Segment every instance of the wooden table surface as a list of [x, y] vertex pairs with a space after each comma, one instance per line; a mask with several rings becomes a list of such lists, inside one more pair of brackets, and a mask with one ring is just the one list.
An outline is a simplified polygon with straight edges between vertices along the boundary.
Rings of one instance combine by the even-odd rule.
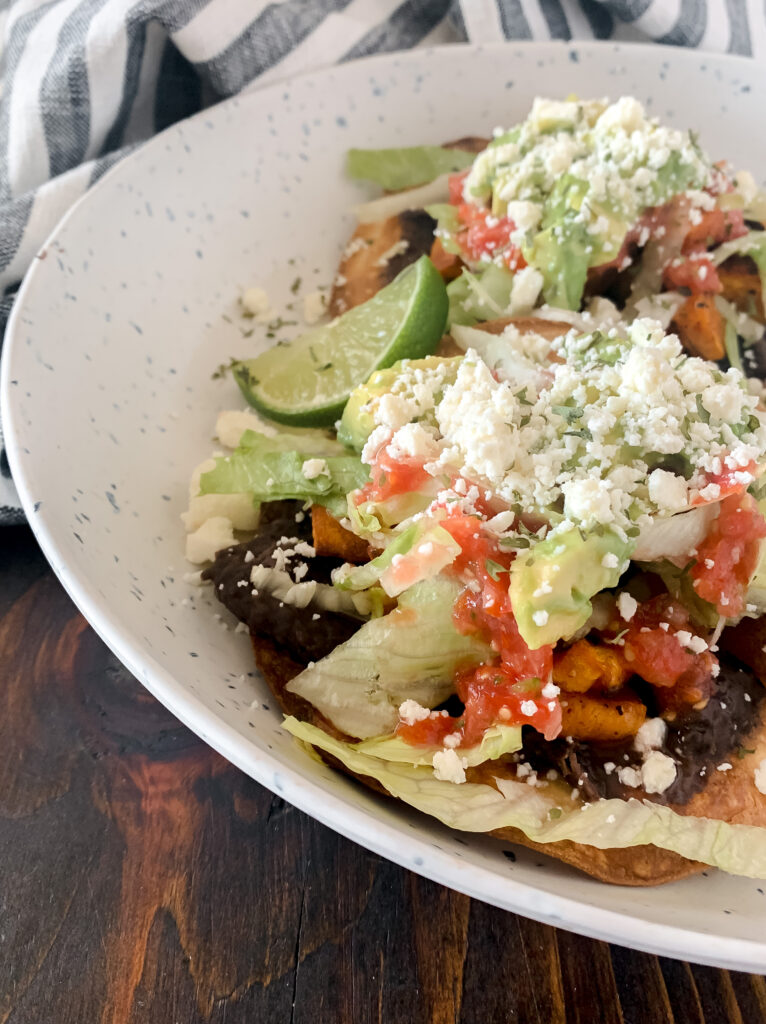
[[0, 731], [0, 1024], [197, 1024], [339, 1024], [453, 1022], [468, 1024], [595, 1024], [765, 1024], [766, 979], [676, 962], [580, 937], [497, 910], [420, 878], [354, 845], [291, 807], [228, 764], [179, 723], [131, 677], [86, 624], [53, 576], [26, 527], [0, 529], [0, 676], [4, 689]]

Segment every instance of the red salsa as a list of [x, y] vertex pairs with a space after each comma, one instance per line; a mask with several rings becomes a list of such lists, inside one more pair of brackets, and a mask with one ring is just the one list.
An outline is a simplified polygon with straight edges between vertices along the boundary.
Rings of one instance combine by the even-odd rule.
[[511, 243], [510, 236], [516, 229], [515, 223], [506, 216], [494, 217], [489, 210], [464, 201], [462, 191], [467, 171], [460, 174], [451, 176], [449, 184], [450, 203], [456, 207], [458, 220], [461, 226], [455, 239], [465, 255], [475, 261], [488, 258], [493, 259], [496, 254], [500, 254], [502, 261], [512, 270], [522, 269], [527, 265], [520, 249]]
[[758, 561], [761, 540], [766, 534], [766, 522], [753, 498], [746, 494], [733, 494], [721, 501], [719, 514], [704, 541], [700, 544], [694, 565], [691, 570], [694, 588], [700, 597], [714, 605], [721, 616], [736, 617], [744, 611], [747, 588]]
[[534, 726], [549, 739], [555, 738], [561, 727], [561, 711], [558, 699], [542, 696], [542, 688], [552, 675], [552, 646], [531, 650], [520, 635], [513, 613], [508, 591], [510, 566], [514, 553], [502, 551], [477, 516], [468, 515], [457, 509], [450, 509], [442, 524], [462, 548], [451, 570], [462, 577], [467, 574], [472, 581], [460, 595], [454, 609], [455, 624], [462, 633], [474, 633], [488, 641], [498, 656], [498, 663], [479, 667], [460, 674], [457, 680], [457, 693], [464, 705], [464, 712], [460, 719], [448, 718], [436, 712], [427, 720], [410, 725], [400, 722], [397, 732], [410, 742], [417, 744], [439, 742], [450, 732], [459, 731], [461, 744], [472, 745], [479, 742], [487, 728], [495, 724], [525, 724]]
[[370, 481], [356, 493], [355, 500], [357, 506], [368, 501], [382, 502], [395, 496], [420, 490], [426, 482], [434, 479], [426, 472], [422, 460], [395, 458], [388, 454], [386, 446], [382, 446], [370, 468]]

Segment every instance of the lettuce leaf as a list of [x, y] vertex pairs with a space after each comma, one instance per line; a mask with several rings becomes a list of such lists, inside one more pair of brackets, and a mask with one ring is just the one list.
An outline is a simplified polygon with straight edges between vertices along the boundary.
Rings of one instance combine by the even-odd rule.
[[440, 239], [443, 249], [450, 254], [460, 255], [462, 251], [456, 237], [461, 228], [457, 207], [449, 203], [439, 203], [426, 206], [426, 212], [437, 221], [436, 236]]
[[[351, 746], [355, 751], [388, 762], [409, 764], [414, 766], [432, 766], [434, 754], [443, 749], [443, 745], [413, 746], [398, 736], [394, 735], [362, 741]], [[487, 729], [480, 743], [469, 747], [459, 747], [455, 750], [468, 767], [472, 767], [514, 752], [522, 748], [521, 727], [498, 724]]]
[[[707, 628], [714, 629], [718, 623], [719, 616], [714, 606], [699, 596], [694, 588], [690, 572], [691, 564], [682, 569], [665, 559], [642, 564], [642, 568], [650, 572], [656, 573], [662, 580], [670, 594], [679, 600], [689, 612], [693, 620], [698, 624]], [[747, 599], [750, 603], [749, 593]]]
[[735, 874], [766, 879], [766, 828], [727, 824], [718, 820], [679, 815], [667, 807], [647, 801], [609, 799], [586, 804], [571, 801], [569, 787], [556, 782], [540, 789], [507, 779], [496, 779], [498, 787], [468, 782], [458, 785], [436, 779], [430, 767], [382, 759], [329, 736], [321, 729], [288, 717], [283, 726], [299, 740], [335, 757], [352, 772], [378, 780], [391, 795], [459, 831], [485, 833], [508, 827], [520, 829], [534, 842], [545, 843], [569, 840], [602, 849], [623, 848], [651, 844]]
[[353, 148], [348, 151], [346, 168], [350, 177], [375, 182], [384, 189], [392, 191], [414, 187], [431, 181], [443, 174], [460, 171], [471, 165], [475, 155], [466, 151], [435, 146], [407, 147], [379, 149], [359, 149]]
[[347, 590], [363, 590], [379, 582], [387, 595], [393, 597], [422, 580], [434, 577], [460, 554], [461, 549], [449, 532], [428, 517], [408, 526], [400, 533], [395, 535], [382, 553], [367, 563], [353, 568], [340, 580], [335, 585]]
[[505, 315], [510, 305], [513, 285], [513, 275], [509, 270], [490, 263], [483, 272], [474, 274], [464, 268], [460, 276], [447, 286], [447, 293], [449, 301], [448, 328], [454, 324], [471, 326], [480, 321], [492, 320]]
[[303, 474], [303, 465], [308, 459], [317, 457], [317, 450], [292, 451], [293, 438], [290, 434], [271, 437], [247, 430], [243, 435], [239, 446], [231, 455], [217, 458], [215, 468], [202, 475], [200, 481], [200, 493], [249, 493], [255, 502], [274, 501], [288, 499], [307, 500], [327, 507], [335, 514], [344, 516], [347, 506], [346, 494], [364, 485], [368, 478], [368, 471], [357, 455], [326, 455], [325, 460], [327, 471], [309, 479]]
[[397, 609], [384, 616], [367, 622], [347, 641], [293, 679], [286, 688], [310, 702], [341, 731], [361, 739], [390, 734], [397, 724], [399, 705], [408, 698], [432, 709], [454, 692], [454, 678], [457, 671], [488, 660], [492, 655], [489, 647], [476, 639], [459, 633], [453, 624], [453, 605], [460, 589], [459, 584], [441, 577], [417, 584], [401, 595]]
[[347, 447], [320, 429], [305, 428], [294, 432], [282, 430], [275, 434], [266, 434], [250, 429], [243, 431], [238, 443], [238, 448], [289, 452], [296, 451], [307, 456], [324, 456], [348, 454]]

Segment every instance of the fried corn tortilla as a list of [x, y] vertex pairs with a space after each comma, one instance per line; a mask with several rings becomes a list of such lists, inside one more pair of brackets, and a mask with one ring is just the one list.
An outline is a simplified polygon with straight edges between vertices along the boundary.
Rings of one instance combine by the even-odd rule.
[[[563, 862], [603, 882], [632, 886], [650, 886], [678, 880], [704, 870], [706, 865], [654, 846], [645, 845], [605, 850], [569, 841], [541, 844], [528, 839], [519, 829], [507, 828], [492, 833], [502, 839], [529, 847]], [[711, 818], [730, 823], [766, 827], [766, 799], [754, 788], [754, 771], [766, 756], [766, 701], [751, 732], [744, 738], [746, 753], [740, 757], [733, 751], [730, 771], [712, 771], [705, 787], [685, 804], [670, 804], [677, 813]], [[346, 741], [353, 738], [340, 732], [311, 704], [287, 689], [287, 685], [305, 666], [264, 636], [253, 633], [251, 637], [256, 663], [284, 712], [318, 727], [334, 737]], [[369, 553], [362, 551], [363, 541], [343, 528], [325, 509], [312, 509], [313, 540], [319, 555], [355, 562], [364, 561]], [[733, 653], [763, 681], [766, 677], [766, 620], [747, 619], [723, 632], [721, 647]], [[522, 334], [533, 331], [552, 339], [568, 329], [566, 324], [531, 317], [513, 319], [504, 318], [479, 325], [480, 329], [498, 335], [512, 322]], [[499, 774], [496, 764], [470, 769], [471, 781], [489, 783]], [[354, 775], [360, 782], [379, 793], [387, 793], [379, 782], [367, 776]], [[348, 774], [353, 774], [331, 755], [320, 754], [328, 763]], [[454, 347], [448, 336], [441, 345], [444, 354], [450, 354]], [[508, 778], [514, 778], [514, 767], [508, 766]]]
[[[534, 849], [581, 871], [602, 882], [628, 886], [652, 886], [679, 880], [705, 870], [706, 864], [689, 860], [675, 853], [648, 845], [606, 850], [568, 841], [541, 844], [530, 840], [519, 829], [507, 828], [492, 832], [498, 838]], [[711, 818], [729, 823], [766, 827], [766, 798], [757, 792], [753, 783], [753, 771], [766, 756], [766, 706], [762, 706], [756, 721], [744, 740], [749, 751], [741, 758], [734, 752], [731, 770], [712, 772], [705, 788], [685, 805], [671, 805], [671, 809], [680, 814]], [[347, 741], [351, 738], [337, 731], [313, 706], [288, 690], [287, 683], [304, 668], [270, 640], [252, 634], [251, 639], [256, 663], [285, 714], [292, 715], [319, 727], [337, 738]], [[386, 792], [377, 780], [350, 772], [334, 758], [321, 754], [327, 762], [380, 794]], [[490, 784], [499, 775], [496, 763], [471, 769], [470, 781]], [[762, 630], [766, 631], [766, 621], [760, 620]], [[514, 778], [509, 767], [508, 778]]]
[[[436, 223], [424, 210], [410, 210], [376, 222], [359, 224], [346, 245], [334, 280], [327, 311], [334, 317], [372, 298], [379, 290], [392, 281], [404, 268], [432, 250]], [[478, 137], [465, 137], [445, 144], [444, 148], [464, 150], [473, 153], [479, 153], [487, 146], [489, 139]]]

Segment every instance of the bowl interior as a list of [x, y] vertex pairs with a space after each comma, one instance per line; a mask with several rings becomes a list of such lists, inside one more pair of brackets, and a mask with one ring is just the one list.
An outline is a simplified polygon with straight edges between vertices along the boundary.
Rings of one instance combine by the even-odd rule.
[[[546, 858], [519, 850], [513, 862], [502, 845], [488, 838], [455, 834], [422, 817], [377, 799], [308, 758], [280, 728], [280, 714], [253, 668], [248, 643], [208, 590], [188, 586], [180, 520], [191, 468], [211, 451], [216, 412], [242, 405], [232, 380], [211, 378], [218, 364], [259, 351], [274, 340], [239, 316], [236, 300], [244, 286], [263, 285], [283, 320], [302, 321], [292, 286], [299, 277], [301, 294], [329, 283], [353, 221], [347, 210], [366, 193], [343, 177], [344, 152], [348, 147], [432, 143], [508, 125], [524, 116], [535, 95], [637, 95], [656, 115], [697, 130], [708, 151], [764, 177], [766, 138], [754, 130], [766, 105], [766, 84], [755, 63], [658, 48], [541, 44], [482, 48], [456, 47], [379, 57], [257, 91], [219, 106], [167, 131], [117, 167], [74, 208], [42, 249], [18, 299], [4, 354], [3, 396], [11, 461], [26, 510], [54, 569], [94, 626], [137, 677], [199, 734], [246, 771], [330, 825], [407, 866], [485, 900], [577, 930], [663, 953], [745, 968], [766, 970], [764, 885], [715, 873], [657, 890], [626, 890], [599, 885]], [[288, 322], [275, 331], [278, 338], [301, 329]]]

